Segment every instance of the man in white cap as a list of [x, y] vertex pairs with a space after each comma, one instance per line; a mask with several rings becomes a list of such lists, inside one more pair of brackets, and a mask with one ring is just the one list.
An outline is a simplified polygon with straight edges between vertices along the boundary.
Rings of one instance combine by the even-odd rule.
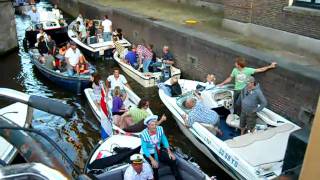
[[131, 164], [126, 170], [124, 176], [124, 180], [152, 180], [153, 178], [153, 174], [152, 170], [150, 166], [147, 162], [144, 162], [143, 157], [141, 154], [135, 154], [130, 157]]

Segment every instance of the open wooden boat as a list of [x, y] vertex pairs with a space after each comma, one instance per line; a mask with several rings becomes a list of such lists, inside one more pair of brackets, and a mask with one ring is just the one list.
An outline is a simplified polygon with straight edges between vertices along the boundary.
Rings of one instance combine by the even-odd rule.
[[[117, 50], [114, 54], [114, 58], [116, 62], [118, 62], [119, 65], [124, 72], [134, 79], [141, 85], [144, 87], [152, 87], [157, 85], [157, 82], [161, 81], [163, 74], [163, 72], [162, 71], [158, 72], [152, 72], [144, 73], [139, 71], [135, 69], [130, 65], [123, 62], [120, 57], [122, 52], [119, 53]], [[180, 78], [181, 72], [181, 70], [173, 66], [170, 66], [171, 76], [176, 76], [179, 78]]]
[[[184, 134], [188, 137], [190, 141], [210, 159], [235, 179], [273, 179], [281, 174], [287, 144], [290, 133], [299, 129], [300, 127], [268, 109], [264, 108], [261, 112], [257, 113], [258, 117], [258, 123], [257, 128], [262, 125], [266, 127], [255, 132], [242, 135], [234, 128], [228, 126], [225, 118], [220, 118], [220, 128], [223, 132], [223, 136], [217, 137], [214, 131], [210, 130], [206, 125], [196, 122], [188, 129], [181, 115], [188, 114], [188, 110], [184, 108], [182, 104], [187, 98], [194, 97], [192, 92], [200, 82], [190, 80], [180, 79], [179, 82], [184, 94], [179, 97], [170, 97], [161, 89], [159, 89], [159, 97], [171, 112], [179, 127]], [[202, 91], [201, 96], [205, 99], [204, 104], [209, 107], [215, 109], [224, 108], [230, 110], [232, 109], [233, 95], [232, 89], [215, 87], [211, 89]]]
[[[68, 27], [68, 35], [70, 39], [77, 43], [78, 47], [81, 48], [82, 52], [86, 55], [92, 58], [106, 57], [111, 56], [112, 58], [112, 52], [115, 47], [113, 41], [108, 41], [104, 42], [101, 33], [98, 33], [97, 37], [91, 37], [95, 40], [92, 42], [86, 43], [79, 40], [77, 33], [77, 32], [74, 31], [74, 26], [75, 28], [76, 21], [73, 21]], [[131, 45], [131, 43], [124, 38], [123, 39], [118, 41], [122, 46], [127, 47]], [[94, 20], [94, 24], [97, 30], [98, 29], [99, 29], [101, 25], [101, 20]]]
[[41, 64], [39, 60], [40, 54], [38, 50], [33, 48], [29, 50], [29, 54], [31, 59], [31, 61], [40, 72], [43, 75], [48, 79], [60, 87], [75, 92], [79, 94], [86, 88], [90, 87], [91, 84], [90, 75], [92, 73], [96, 70], [95, 69], [92, 65], [89, 64], [89, 69], [90, 73], [85, 74], [81, 75], [75, 74], [73, 76], [69, 76], [67, 72], [65, 71], [59, 72], [61, 71], [56, 71], [52, 69], [50, 69], [43, 64]]

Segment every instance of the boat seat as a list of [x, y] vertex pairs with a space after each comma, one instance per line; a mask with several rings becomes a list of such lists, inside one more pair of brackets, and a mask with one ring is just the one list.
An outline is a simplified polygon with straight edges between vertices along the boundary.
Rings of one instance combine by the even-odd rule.
[[278, 127], [272, 128], [265, 131], [261, 131], [256, 133], [252, 133], [237, 137], [230, 140], [225, 141], [226, 143], [237, 156], [240, 157], [252, 166], [256, 167], [260, 166], [261, 168], [268, 169], [272, 168], [272, 166], [276, 166], [283, 161], [290, 133], [300, 128], [291, 124], [287, 123]]
[[294, 128], [294, 125], [288, 123], [284, 124], [284, 125], [273, 128], [271, 128], [265, 131], [258, 131], [255, 133], [250, 133], [240, 136], [234, 138], [229, 140], [225, 141], [230, 148], [239, 148], [245, 146], [247, 146], [257, 141], [261, 141], [269, 139], [278, 134], [290, 131], [291, 130]]

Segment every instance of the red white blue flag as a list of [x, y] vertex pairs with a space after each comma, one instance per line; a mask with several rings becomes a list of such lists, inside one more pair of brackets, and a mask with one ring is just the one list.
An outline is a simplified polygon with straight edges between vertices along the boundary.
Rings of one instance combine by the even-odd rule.
[[102, 86], [101, 91], [101, 97], [100, 101], [101, 111], [101, 116], [100, 120], [101, 126], [101, 136], [103, 140], [107, 139], [108, 137], [112, 136], [113, 131], [112, 128], [112, 124], [111, 115], [110, 115], [108, 106], [106, 102], [106, 92], [104, 90], [104, 86]]

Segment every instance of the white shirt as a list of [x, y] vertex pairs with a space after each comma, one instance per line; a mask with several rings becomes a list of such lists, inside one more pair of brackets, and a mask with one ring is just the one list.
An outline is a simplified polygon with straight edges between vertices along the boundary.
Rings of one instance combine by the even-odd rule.
[[86, 27], [80, 23], [79, 30], [80, 33], [81, 31], [81, 38], [85, 38], [86, 36]]
[[38, 42], [40, 40], [38, 39], [42, 36], [44, 36], [45, 41], [47, 41], [48, 40], [47, 35], [45, 32], [43, 34], [39, 33], [38, 33], [36, 37]]
[[137, 174], [137, 173], [133, 168], [131, 164], [126, 170], [124, 176], [124, 180], [152, 180], [153, 178], [153, 173], [151, 168], [149, 164], [145, 162], [144, 164], [143, 162], [142, 172], [141, 170], [140, 174]]
[[79, 49], [77, 47], [75, 51], [71, 48], [70, 48], [66, 51], [65, 58], [68, 58], [70, 65], [74, 67], [78, 64], [79, 60], [81, 54]]
[[53, 7], [52, 12], [56, 19], [58, 19], [63, 18], [62, 14], [61, 14], [59, 9], [54, 8]]
[[102, 25], [104, 28], [104, 32], [110, 32], [111, 34], [111, 29], [112, 23], [109, 19], [105, 19], [102, 23]]
[[115, 75], [110, 75], [107, 79], [110, 83], [111, 89], [113, 89], [117, 86], [119, 86], [121, 90], [122, 89], [123, 89], [125, 85], [126, 83], [127, 85], [127, 81], [126, 79], [123, 75], [119, 74], [119, 77], [117, 79], [113, 76]]
[[76, 23], [78, 20], [80, 23], [80, 24], [84, 25], [84, 23], [83, 18], [78, 16], [76, 19]]

